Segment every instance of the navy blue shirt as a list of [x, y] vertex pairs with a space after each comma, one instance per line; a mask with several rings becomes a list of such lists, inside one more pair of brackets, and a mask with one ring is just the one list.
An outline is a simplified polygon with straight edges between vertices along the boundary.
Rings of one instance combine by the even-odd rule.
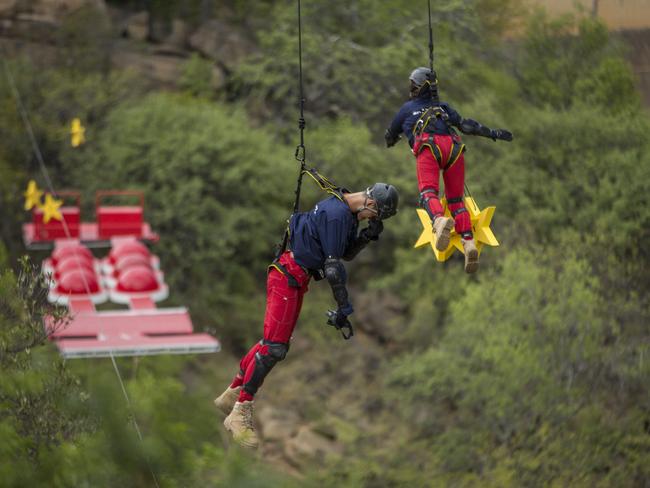
[[[391, 123], [389, 129], [391, 133], [397, 135], [403, 132], [408, 139], [410, 147], [413, 147], [414, 140], [413, 129], [414, 125], [427, 108], [435, 105], [431, 98], [428, 94], [427, 96], [414, 99], [407, 101], [400, 109]], [[462, 118], [450, 105], [445, 102], [440, 102], [435, 104], [441, 107], [449, 116], [448, 120], [449, 124], [456, 126], [460, 125]], [[433, 133], [444, 135], [451, 135], [450, 129], [446, 122], [440, 119], [436, 119], [433, 128]]]
[[293, 252], [295, 261], [300, 265], [309, 269], [321, 269], [328, 257], [339, 258], [343, 257], [347, 248], [355, 242], [358, 226], [358, 220], [346, 203], [333, 196], [319, 202], [310, 212], [299, 213], [292, 215], [289, 226], [290, 236], [290, 248]]

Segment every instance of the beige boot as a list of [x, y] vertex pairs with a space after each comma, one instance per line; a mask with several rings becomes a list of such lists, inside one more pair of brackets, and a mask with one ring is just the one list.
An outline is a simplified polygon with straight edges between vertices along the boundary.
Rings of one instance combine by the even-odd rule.
[[464, 250], [465, 258], [465, 273], [473, 273], [477, 271], [479, 266], [479, 254], [474, 239], [461, 239]]
[[450, 233], [453, 228], [455, 223], [453, 218], [449, 217], [437, 217], [433, 223], [433, 231], [436, 237], [435, 246], [438, 251], [444, 251], [448, 247], [450, 240]]
[[233, 407], [237, 400], [242, 387], [231, 388], [229, 386], [219, 397], [214, 400], [214, 402], [218, 409], [227, 415], [232, 411]]
[[253, 421], [253, 401], [249, 401], [241, 402], [237, 401], [234, 405], [232, 412], [228, 415], [224, 421], [224, 425], [227, 430], [232, 433], [234, 441], [246, 448], [256, 449], [259, 444], [259, 440], [254, 428]]

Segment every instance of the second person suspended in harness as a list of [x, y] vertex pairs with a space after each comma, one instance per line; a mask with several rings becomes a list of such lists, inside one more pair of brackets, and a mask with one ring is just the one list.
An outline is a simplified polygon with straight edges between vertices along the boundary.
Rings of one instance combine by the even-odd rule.
[[[371, 241], [377, 241], [383, 229], [382, 221], [396, 214], [399, 197], [396, 188], [385, 183], [377, 183], [364, 191], [353, 193], [341, 192], [321, 201], [308, 212], [293, 214], [290, 219], [288, 246], [269, 267], [267, 279], [267, 298], [262, 340], [255, 344], [240, 361], [240, 369], [229, 386], [215, 401], [216, 406], [227, 415], [224, 424], [237, 442], [246, 447], [256, 448], [259, 441], [253, 425], [253, 398], [271, 369], [286, 356], [292, 336], [311, 277], [327, 279], [337, 304], [337, 310], [328, 312], [328, 323], [341, 330], [345, 338], [352, 336], [352, 327], [348, 318], [354, 311], [346, 286], [347, 278], [346, 270], [342, 260], [351, 260]], [[358, 231], [359, 221], [369, 220], [368, 226]]]
[[[497, 140], [512, 141], [512, 133], [503, 129], [491, 129], [474, 120], [464, 118], [446, 102], [440, 101], [438, 93], [438, 81], [435, 71], [425, 67], [418, 67], [410, 75], [410, 100], [403, 104], [386, 131], [385, 136], [387, 147], [395, 145], [401, 137], [402, 132], [406, 136], [416, 160], [418, 187], [420, 194], [420, 206], [426, 210], [432, 220], [436, 248], [443, 252], [450, 243], [450, 232], [454, 228], [461, 237], [465, 255], [465, 272], [470, 273], [477, 271], [479, 263], [479, 254], [474, 241], [470, 217], [463, 200], [465, 173], [464, 151], [465, 147], [455, 129], [459, 129], [463, 134], [487, 137]], [[439, 197], [439, 174], [442, 170], [445, 186], [445, 194], [452, 218], [443, 217], [443, 209]]]

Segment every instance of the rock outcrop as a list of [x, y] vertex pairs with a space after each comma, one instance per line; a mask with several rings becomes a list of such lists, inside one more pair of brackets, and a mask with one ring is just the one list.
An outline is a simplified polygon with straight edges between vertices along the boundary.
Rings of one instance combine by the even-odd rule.
[[189, 43], [190, 47], [218, 63], [227, 69], [231, 69], [246, 56], [254, 51], [254, 46], [241, 32], [229, 25], [219, 20], [210, 20], [199, 27], [197, 31], [189, 37]]

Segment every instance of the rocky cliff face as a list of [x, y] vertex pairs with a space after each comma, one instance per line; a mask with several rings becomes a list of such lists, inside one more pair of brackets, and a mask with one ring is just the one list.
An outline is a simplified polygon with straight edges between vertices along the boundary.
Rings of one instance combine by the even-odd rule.
[[180, 79], [183, 64], [192, 53], [196, 53], [213, 63], [214, 89], [220, 89], [225, 83], [228, 72], [242, 59], [255, 50], [253, 42], [239, 29], [226, 19], [212, 19], [193, 27], [179, 19], [163, 22], [152, 19], [147, 11], [132, 12], [108, 6], [104, 0], [0, 0], [0, 43], [7, 51], [35, 56], [44, 63], [57, 58], [56, 50], [66, 50], [65, 34], [75, 22], [84, 24], [84, 28], [105, 31], [108, 39], [104, 44], [114, 67], [132, 69], [155, 84], [165, 87], [175, 87]]
[[[61, 42], [62, 33], [80, 11], [92, 12], [96, 23], [107, 25], [110, 40], [109, 53], [111, 63], [116, 67], [132, 69], [154, 84], [163, 87], [175, 87], [180, 79], [183, 64], [192, 53], [196, 53], [213, 63], [213, 88], [217, 90], [223, 87], [232, 68], [245, 57], [255, 51], [255, 45], [244, 29], [232, 21], [233, 15], [224, 8], [220, 9], [218, 18], [211, 18], [192, 26], [178, 18], [162, 22], [151, 18], [147, 11], [132, 11], [111, 7], [103, 0], [0, 0], [0, 46], [10, 52], [22, 52], [31, 56], [37, 56], [41, 62], [57, 58], [56, 49], [65, 49], [65, 43]], [[628, 57], [634, 69], [645, 104], [650, 107], [650, 75], [648, 69], [650, 62], [650, 28], [630, 30], [619, 30], [620, 34], [631, 46]]]

